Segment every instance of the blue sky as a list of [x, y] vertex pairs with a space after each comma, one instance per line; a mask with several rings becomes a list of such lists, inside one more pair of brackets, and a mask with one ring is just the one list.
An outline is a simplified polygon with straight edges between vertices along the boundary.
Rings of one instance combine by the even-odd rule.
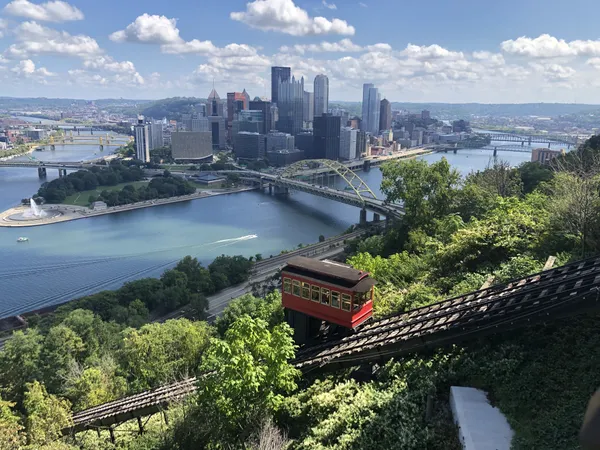
[[563, 102], [600, 103], [600, 33], [595, 31], [596, 0], [549, 1], [511, 0], [500, 2], [464, 0], [431, 0], [425, 3], [400, 0], [223, 0], [216, 2], [205, 0], [134, 0], [72, 1], [6, 0], [0, 4], [0, 95], [93, 98], [120, 97], [145, 99], [175, 96], [207, 96], [214, 81], [220, 95], [246, 88], [252, 96], [269, 96], [270, 65], [290, 65], [295, 75], [304, 77], [309, 91], [315, 74], [324, 73], [330, 77], [330, 99], [360, 101], [362, 82], [374, 82], [391, 101], [486, 102]]

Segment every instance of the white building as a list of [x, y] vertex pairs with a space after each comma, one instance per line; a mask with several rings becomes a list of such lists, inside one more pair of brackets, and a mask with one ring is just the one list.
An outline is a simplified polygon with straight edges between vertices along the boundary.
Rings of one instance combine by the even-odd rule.
[[135, 126], [135, 136], [136, 154], [136, 158], [144, 162], [150, 162], [149, 141], [148, 126], [144, 123], [144, 119], [143, 115], [138, 117], [138, 122]]
[[152, 150], [163, 147], [164, 146], [163, 125], [162, 121], [156, 121], [152, 120], [148, 125], [149, 149]]
[[323, 114], [328, 112], [329, 88], [329, 81], [327, 75], [317, 75], [314, 80], [314, 116], [320, 116]]
[[314, 93], [304, 91], [303, 114], [303, 121], [307, 124], [313, 122], [314, 118]]
[[340, 134], [340, 145], [339, 158], [346, 160], [352, 160], [357, 158], [357, 136], [358, 130], [350, 127], [342, 127]]

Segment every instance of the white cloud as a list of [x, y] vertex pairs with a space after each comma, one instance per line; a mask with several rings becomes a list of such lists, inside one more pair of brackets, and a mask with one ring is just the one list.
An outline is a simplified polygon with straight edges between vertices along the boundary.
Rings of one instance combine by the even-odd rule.
[[554, 63], [544, 63], [532, 62], [528, 65], [544, 76], [547, 81], [554, 82], [560, 82], [568, 80], [572, 78], [576, 73], [576, 72], [573, 68]]
[[255, 0], [246, 4], [246, 11], [240, 12], [233, 12], [229, 15], [232, 20], [239, 21], [257, 29], [268, 31], [275, 31], [296, 36], [322, 35], [326, 34], [355, 35], [355, 29], [345, 21], [334, 17], [331, 21], [323, 17], [310, 17], [307, 12], [294, 4], [293, 0]]
[[501, 47], [502, 51], [508, 54], [537, 58], [551, 58], [581, 56], [596, 56], [600, 55], [600, 41], [584, 40], [576, 40], [568, 42], [547, 34], [543, 34], [534, 39], [524, 36], [518, 38], [514, 40], [506, 40], [501, 43]]
[[36, 4], [32, 3], [27, 0], [13, 0], [5, 6], [4, 11], [8, 14], [15, 16], [41, 21], [59, 22], [83, 20], [85, 15], [77, 8], [64, 1], [50, 1], [40, 4]]
[[91, 37], [83, 35], [71, 35], [64, 31], [59, 31], [42, 26], [35, 22], [22, 22], [15, 30], [15, 38], [18, 42], [10, 46], [6, 51], [6, 55], [13, 58], [22, 59], [26, 59], [33, 55], [40, 55], [45, 54], [52, 55], [71, 56], [87, 58], [97, 55], [99, 55], [103, 52], [96, 41]]
[[52, 77], [56, 75], [56, 74], [49, 71], [44, 67], [38, 68], [37, 69], [35, 64], [32, 60], [28, 59], [21, 61], [15, 66], [10, 70], [14, 73], [21, 78], [38, 78], [42, 79], [48, 77]]
[[248, 45], [232, 43], [222, 48], [217, 47], [210, 41], [200, 41], [196, 39], [187, 42], [181, 41], [176, 43], [164, 45], [161, 46], [161, 52], [169, 54], [197, 54], [210, 56], [231, 57], [240, 57], [256, 55], [257, 53], [257, 49]]
[[436, 44], [425, 46], [419, 46], [409, 43], [405, 49], [401, 53], [400, 55], [420, 60], [437, 59], [460, 59], [464, 58], [464, 54], [461, 52], [456, 52], [450, 51]]
[[8, 25], [7, 21], [4, 19], [0, 18], [0, 37], [1, 39], [4, 35], [4, 31], [7, 29]]
[[336, 10], [337, 8], [336, 4], [332, 3], [327, 3], [326, 0], [322, 0], [322, 2], [323, 6], [331, 10]]
[[586, 61], [586, 64], [591, 66], [596, 69], [600, 69], [600, 58], [596, 57], [597, 58], [591, 58]]
[[502, 66], [505, 64], [505, 60], [502, 54], [485, 51], [476, 51], [472, 53], [473, 59], [492, 66]]
[[364, 8], [368, 8], [368, 5], [362, 2], [359, 2], [359, 6], [360, 6]]
[[359, 52], [364, 49], [360, 46], [355, 44], [348, 38], [340, 40], [339, 42], [328, 42], [324, 41], [317, 44], [311, 44], [305, 45], [297, 44], [291, 47], [283, 46], [280, 48], [280, 52], [287, 53], [294, 52], [299, 54], [303, 54], [307, 52]]
[[94, 70], [99, 70], [111, 72], [115, 73], [130, 74], [134, 74], [137, 72], [134, 64], [130, 61], [124, 61], [120, 62], [114, 61], [113, 57], [107, 56], [101, 56], [96, 58], [87, 60], [83, 62], [83, 66], [87, 69]]
[[180, 42], [179, 30], [176, 26], [176, 19], [170, 19], [164, 16], [152, 15], [145, 13], [139, 16], [123, 30], [117, 31], [111, 34], [109, 38], [116, 42], [131, 42], [155, 44], [171, 44]]

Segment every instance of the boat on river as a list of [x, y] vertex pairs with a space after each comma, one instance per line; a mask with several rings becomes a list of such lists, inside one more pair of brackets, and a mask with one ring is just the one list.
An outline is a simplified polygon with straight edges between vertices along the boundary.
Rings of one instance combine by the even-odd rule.
[[26, 237], [19, 237], [17, 240], [17, 242], [27, 242], [30, 240]]

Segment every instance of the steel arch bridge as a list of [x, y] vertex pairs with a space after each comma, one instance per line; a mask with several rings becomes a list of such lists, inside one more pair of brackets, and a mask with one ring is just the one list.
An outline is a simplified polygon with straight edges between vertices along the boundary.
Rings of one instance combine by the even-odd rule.
[[[345, 181], [347, 185], [351, 188], [360, 200], [364, 203], [366, 199], [378, 200], [374, 193], [364, 181], [356, 173], [340, 162], [326, 159], [320, 159], [316, 160], [305, 160], [299, 161], [287, 167], [279, 178], [293, 178], [299, 176], [315, 175], [333, 172]], [[311, 168], [310, 165], [317, 165], [322, 166], [317, 168]]]

